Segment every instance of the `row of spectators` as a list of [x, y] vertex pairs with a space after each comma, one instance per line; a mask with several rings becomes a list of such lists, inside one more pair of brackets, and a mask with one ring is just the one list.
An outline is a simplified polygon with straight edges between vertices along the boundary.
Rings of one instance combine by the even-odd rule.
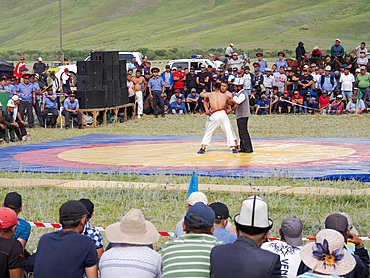
[[329, 215], [325, 221], [325, 229], [319, 231], [314, 242], [308, 243], [303, 246], [302, 233], [304, 223], [297, 217], [290, 217], [283, 220], [279, 229], [280, 239], [269, 240], [268, 235], [274, 223], [269, 217], [268, 204], [258, 196], [252, 196], [241, 203], [240, 213], [234, 216], [235, 226], [231, 224], [229, 210], [225, 204], [218, 202], [208, 205], [206, 194], [194, 191], [189, 197], [187, 202], [188, 209], [185, 216], [177, 225], [173, 241], [166, 242], [161, 249], [161, 254], [153, 250], [153, 246], [159, 239], [159, 234], [155, 226], [145, 218], [140, 209], [132, 209], [126, 213], [120, 221], [106, 227], [105, 233], [109, 243], [104, 251], [102, 237], [98, 230], [89, 224], [94, 212], [94, 205], [89, 199], [73, 200], [64, 203], [59, 210], [59, 218], [62, 228], [57, 231], [43, 235], [38, 244], [37, 252], [31, 255], [25, 249], [31, 230], [29, 223], [17, 216], [23, 209], [21, 196], [15, 192], [10, 192], [5, 198], [3, 206], [0, 210], [0, 277], [22, 277], [32, 271], [35, 278], [57, 277], [79, 278], [85, 276], [89, 278], [104, 277], [249, 277], [255, 278], [266, 277], [350, 277], [367, 278], [369, 274], [369, 255], [353, 224], [352, 218], [345, 212]]

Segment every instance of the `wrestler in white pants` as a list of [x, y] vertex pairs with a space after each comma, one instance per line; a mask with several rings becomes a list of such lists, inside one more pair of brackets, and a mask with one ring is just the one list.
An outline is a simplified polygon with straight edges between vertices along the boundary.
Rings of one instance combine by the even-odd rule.
[[218, 110], [214, 112], [213, 112], [211, 116], [209, 118], [209, 122], [202, 140], [202, 145], [206, 145], [207, 146], [210, 144], [212, 136], [215, 131], [220, 126], [225, 133], [227, 140], [227, 145], [230, 147], [235, 147], [235, 139], [232, 131], [231, 124], [225, 110]]
[[[210, 120], [210, 116], [207, 115], [206, 117], [206, 121], [204, 129], [203, 136], [206, 134], [209, 124]], [[235, 143], [237, 140], [237, 138], [233, 128], [230, 121], [229, 120], [230, 124], [230, 127], [232, 131], [233, 136]], [[222, 132], [226, 133], [225, 130], [221, 129], [224, 131]], [[222, 128], [222, 126], [220, 127]]]
[[135, 106], [137, 102], [138, 109], [137, 110], [137, 112], [138, 116], [142, 116], [143, 112], [143, 95], [142, 91], [136, 91], [136, 94], [137, 98], [135, 102]]

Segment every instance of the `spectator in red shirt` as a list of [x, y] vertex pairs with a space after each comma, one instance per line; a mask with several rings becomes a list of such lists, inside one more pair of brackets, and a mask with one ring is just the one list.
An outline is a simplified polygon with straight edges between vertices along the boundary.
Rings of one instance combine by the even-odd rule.
[[324, 110], [326, 108], [330, 105], [330, 98], [327, 91], [325, 89], [322, 96], [320, 96], [319, 101], [319, 108], [320, 110]]
[[295, 115], [298, 111], [299, 112], [300, 116], [303, 109], [303, 107], [302, 106], [298, 106], [301, 105], [303, 105], [304, 97], [300, 95], [299, 91], [295, 91], [293, 96], [292, 99], [293, 112]]
[[186, 79], [186, 73], [182, 71], [182, 66], [178, 64], [177, 71], [173, 73], [174, 85], [174, 89], [180, 89], [180, 93], [183, 94], [184, 94], [185, 83]]

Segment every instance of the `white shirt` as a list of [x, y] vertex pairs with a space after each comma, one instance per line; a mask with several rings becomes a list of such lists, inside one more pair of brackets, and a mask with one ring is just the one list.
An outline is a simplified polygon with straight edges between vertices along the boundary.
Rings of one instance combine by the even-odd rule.
[[230, 46], [226, 48], [225, 53], [227, 55], [232, 56], [233, 52], [233, 48]]
[[214, 61], [214, 65], [216, 66], [216, 69], [220, 68], [223, 63], [223, 62], [219, 60], [215, 60], [217, 61]]
[[355, 79], [352, 73], [347, 74], [349, 75], [341, 74], [339, 82], [342, 83], [341, 86], [341, 90], [344, 91], [352, 91], [353, 83], [354, 81], [355, 83]]
[[99, 263], [99, 267], [101, 274], [101, 278], [109, 277], [110, 278], [131, 277], [150, 278], [158, 278], [162, 276], [162, 260], [161, 255], [147, 246], [129, 245], [122, 244], [118, 246], [115, 246], [103, 253]]
[[67, 81], [67, 79], [68, 81], [71, 75], [69, 74], [62, 73], [61, 76], [62, 84], [65, 85], [66, 85]]
[[360, 52], [363, 52], [363, 50], [366, 54], [368, 52], [366, 48], [366, 47], [363, 49], [361, 49], [361, 45], [360, 44], [357, 48], [356, 46], [356, 52], [358, 57], [361, 57]]
[[276, 240], [276, 241], [267, 242], [262, 244], [261, 249], [263, 249], [279, 255], [280, 255], [281, 267], [281, 276], [289, 278], [297, 277], [297, 273], [299, 266], [301, 262], [300, 254], [301, 247], [294, 247], [289, 245], [285, 242]]
[[267, 75], [263, 75], [264, 79], [264, 82], [263, 83], [266, 88], [272, 88], [273, 86], [274, 79], [273, 75], [270, 75], [268, 78]]
[[243, 82], [243, 89], [250, 90], [252, 87], [251, 81], [252, 82], [251, 74], [244, 74], [242, 78]]
[[241, 69], [241, 65], [244, 61], [243, 60], [238, 58], [239, 59], [233, 60], [235, 59], [230, 59], [229, 64], [229, 68], [230, 66], [233, 70], [233, 68], [237, 68], [239, 70]]
[[313, 79], [313, 80], [315, 83], [315, 89], [319, 89], [319, 84], [321, 76], [320, 74], [312, 73]]
[[60, 83], [57, 77], [56, 76], [53, 80], [52, 84], [53, 86], [53, 94], [55, 94], [59, 92], [60, 90]]

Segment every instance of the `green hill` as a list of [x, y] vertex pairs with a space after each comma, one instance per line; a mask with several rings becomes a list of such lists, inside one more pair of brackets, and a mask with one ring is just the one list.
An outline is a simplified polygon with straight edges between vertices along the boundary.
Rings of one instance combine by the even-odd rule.
[[[340, 37], [347, 53], [363, 40], [369, 42], [370, 0], [309, 0], [305, 1], [291, 0], [262, 0], [258, 1], [246, 0], [139, 0], [135, 1], [125, 0], [62, 0], [63, 20], [63, 45], [65, 49], [82, 50], [132, 50], [144, 47], [151, 49], [184, 48], [224, 48], [232, 41], [237, 48], [246, 50], [260, 47], [265, 50], [294, 49], [299, 41], [304, 41], [307, 49], [311, 49], [315, 44], [324, 49], [330, 48], [336, 37]], [[20, 50], [55, 51], [59, 50], [59, 29], [58, 0], [19, 0], [7, 1], [1, 0], [2, 6], [0, 24], [3, 28], [0, 34], [0, 51]]]

